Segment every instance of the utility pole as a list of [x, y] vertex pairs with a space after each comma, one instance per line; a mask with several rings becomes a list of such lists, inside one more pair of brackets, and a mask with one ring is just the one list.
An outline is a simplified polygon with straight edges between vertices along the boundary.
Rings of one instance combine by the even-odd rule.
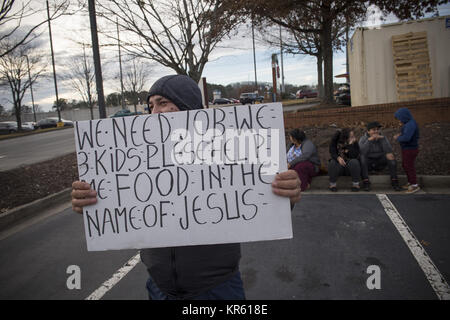
[[255, 82], [255, 89], [258, 90], [257, 79], [256, 63], [255, 46], [254, 30], [253, 17], [252, 19], [252, 33], [253, 51], [254, 66]]
[[277, 56], [276, 54], [272, 54], [272, 71], [273, 89], [272, 98], [272, 102], [276, 102], [277, 100], [277, 67], [278, 63]]
[[95, 0], [88, 0], [89, 13], [90, 21], [91, 33], [93, 53], [93, 57], [95, 70], [96, 82], [97, 93], [100, 118], [106, 118], [106, 112], [104, 96], [102, 75], [98, 39], [96, 18], [95, 5]]
[[33, 91], [32, 86], [31, 74], [30, 73], [29, 59], [27, 55], [25, 55], [27, 61], [27, 65], [29, 78], [30, 84], [30, 88], [32, 103], [33, 112], [34, 116], [34, 122], [37, 122], [35, 106], [34, 101]]
[[121, 103], [122, 109], [125, 109], [125, 100], [124, 93], [123, 78], [122, 69], [121, 54], [121, 50], [119, 34], [119, 27], [118, 20], [116, 17], [117, 34], [118, 44], [119, 60], [120, 74], [121, 92]]
[[284, 72], [283, 55], [283, 51], [281, 27], [280, 25], [280, 48], [281, 66], [281, 87], [280, 94], [282, 94], [285, 92], [284, 77]]
[[348, 46], [349, 44], [349, 27], [348, 18], [346, 15], [346, 66], [347, 82], [350, 83], [350, 79], [349, 64]]
[[56, 105], [58, 116], [58, 122], [61, 122], [61, 115], [59, 105], [59, 101], [57, 83], [56, 73], [55, 66], [54, 55], [52, 38], [51, 25], [50, 19], [49, 8], [48, 0], [46, 0], [47, 11], [48, 21], [49, 31], [50, 41], [51, 53], [53, 69], [54, 84], [55, 88], [56, 100]]

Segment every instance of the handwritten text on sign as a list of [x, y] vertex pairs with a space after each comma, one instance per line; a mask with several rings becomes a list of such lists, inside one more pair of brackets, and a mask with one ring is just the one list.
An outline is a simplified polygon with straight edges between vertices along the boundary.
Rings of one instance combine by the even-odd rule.
[[98, 195], [98, 204], [84, 208], [84, 219], [88, 250], [93, 251], [99, 250], [177, 246], [239, 242], [291, 238], [292, 234], [289, 199], [274, 195], [270, 189], [275, 173], [286, 170], [283, 117], [281, 104], [258, 105], [196, 110], [159, 114], [75, 122], [75, 133], [79, 175], [80, 179], [89, 182]]

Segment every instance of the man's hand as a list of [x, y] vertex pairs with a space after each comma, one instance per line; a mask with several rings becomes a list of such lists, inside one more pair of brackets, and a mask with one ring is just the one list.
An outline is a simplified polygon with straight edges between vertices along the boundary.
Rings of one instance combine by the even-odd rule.
[[272, 183], [272, 192], [277, 195], [290, 198], [291, 206], [300, 200], [301, 197], [300, 180], [296, 171], [294, 170], [290, 170], [283, 172], [276, 175], [274, 180]]
[[383, 138], [385, 137], [377, 133], [372, 135], [367, 139], [371, 141], [375, 140], [378, 140]]
[[344, 166], [345, 168], [346, 164], [345, 160], [341, 157], [339, 156], [337, 159], [339, 163], [343, 168]]
[[82, 214], [83, 212], [83, 207], [89, 205], [95, 204], [97, 201], [97, 195], [96, 191], [91, 189], [90, 184], [85, 182], [79, 181], [75, 181], [72, 185], [72, 194], [71, 192], [72, 200], [72, 209], [76, 212]]

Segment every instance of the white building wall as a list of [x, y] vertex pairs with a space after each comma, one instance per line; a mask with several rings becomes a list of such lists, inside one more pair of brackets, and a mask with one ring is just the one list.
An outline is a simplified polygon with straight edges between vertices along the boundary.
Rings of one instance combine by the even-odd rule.
[[442, 17], [420, 20], [396, 24], [384, 25], [377, 29], [360, 28], [356, 30], [349, 43], [349, 62], [352, 106], [398, 102], [391, 40], [393, 35], [399, 35], [411, 32], [427, 31], [427, 36], [433, 87], [433, 98], [450, 97], [450, 28], [446, 28], [446, 21], [450, 16]]

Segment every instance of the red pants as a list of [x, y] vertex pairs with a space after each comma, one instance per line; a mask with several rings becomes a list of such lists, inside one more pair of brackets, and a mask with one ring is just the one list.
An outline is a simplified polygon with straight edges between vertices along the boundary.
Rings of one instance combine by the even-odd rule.
[[317, 176], [314, 165], [310, 162], [308, 161], [304, 161], [295, 165], [293, 169], [296, 171], [300, 179], [301, 183], [301, 191], [302, 191], [306, 190], [307, 186], [312, 183], [312, 177]]
[[417, 149], [408, 149], [406, 150], [402, 150], [402, 166], [407, 176], [407, 179], [410, 184], [417, 184], [416, 172], [415, 167], [415, 160], [418, 154], [419, 150]]

